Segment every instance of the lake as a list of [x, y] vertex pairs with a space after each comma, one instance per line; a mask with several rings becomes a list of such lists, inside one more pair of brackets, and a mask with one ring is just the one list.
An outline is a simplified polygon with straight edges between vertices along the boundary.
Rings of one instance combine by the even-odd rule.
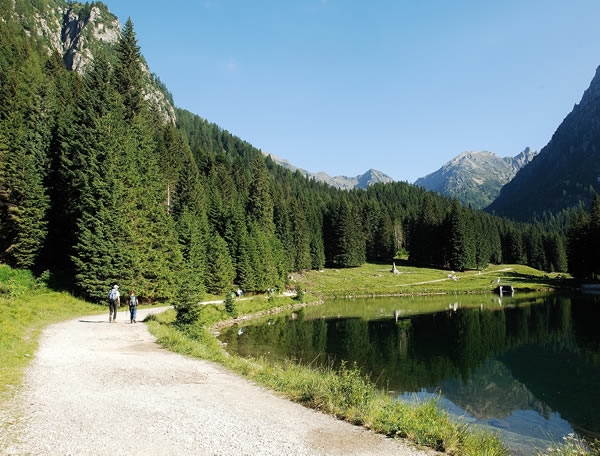
[[356, 364], [380, 387], [399, 400], [416, 400], [439, 396], [440, 405], [461, 419], [499, 432], [514, 454], [532, 454], [534, 448], [545, 448], [550, 440], [557, 441], [571, 432], [589, 438], [600, 438], [600, 297], [564, 296], [548, 294], [518, 294], [513, 297], [500, 298], [494, 295], [450, 295], [444, 296], [332, 300], [320, 306], [304, 308], [300, 311], [249, 322], [241, 327], [235, 326], [223, 332], [221, 339], [230, 351], [241, 355], [281, 360], [292, 359], [304, 364], [338, 366], [342, 360]]

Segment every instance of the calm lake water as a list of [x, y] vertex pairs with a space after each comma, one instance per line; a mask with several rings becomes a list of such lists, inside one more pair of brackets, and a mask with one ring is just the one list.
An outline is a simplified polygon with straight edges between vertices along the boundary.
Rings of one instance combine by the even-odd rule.
[[337, 300], [289, 314], [252, 322], [242, 327], [235, 326], [220, 336], [230, 351], [246, 356], [262, 356], [273, 359], [294, 359], [301, 363], [338, 366], [341, 361], [354, 362], [380, 386], [400, 401], [440, 396], [439, 404], [461, 419], [498, 431], [515, 454], [532, 454], [534, 448], [546, 448], [549, 440], [557, 441], [572, 432], [585, 437], [600, 439], [600, 297], [529, 294], [517, 295], [513, 298], [485, 295]]

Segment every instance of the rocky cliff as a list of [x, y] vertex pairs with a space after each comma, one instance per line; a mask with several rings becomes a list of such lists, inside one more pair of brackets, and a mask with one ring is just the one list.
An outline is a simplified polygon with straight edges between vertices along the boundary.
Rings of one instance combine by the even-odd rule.
[[[47, 48], [48, 53], [57, 52], [61, 55], [66, 67], [82, 74], [93, 61], [96, 54], [102, 49], [110, 58], [114, 57], [114, 48], [120, 36], [122, 27], [118, 18], [109, 11], [108, 7], [101, 2], [94, 2], [84, 4], [59, 0], [51, 0], [34, 2], [21, 0], [12, 0], [7, 9], [0, 10], [2, 16], [9, 14], [21, 24], [26, 34], [37, 38], [40, 43]], [[175, 114], [173, 104], [170, 96], [160, 85], [158, 81], [151, 73], [147, 64], [143, 61], [142, 68], [147, 82], [144, 93], [145, 99], [155, 106], [167, 121], [175, 121]]]

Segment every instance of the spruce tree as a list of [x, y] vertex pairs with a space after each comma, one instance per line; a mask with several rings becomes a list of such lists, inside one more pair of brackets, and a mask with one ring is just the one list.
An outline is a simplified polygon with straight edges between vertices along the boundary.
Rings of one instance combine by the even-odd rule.
[[590, 216], [582, 210], [572, 218], [568, 229], [567, 238], [567, 248], [568, 270], [572, 275], [578, 278], [586, 278], [590, 276], [590, 272], [592, 268], [592, 259], [589, 253]]
[[4, 77], [6, 85], [2, 87], [2, 107], [3, 111], [0, 115], [0, 205], [0, 213], [2, 232], [0, 236], [0, 255], [13, 265], [19, 267], [33, 267], [44, 245], [47, 233], [47, 212], [49, 208], [49, 199], [45, 185], [49, 162], [48, 153], [52, 127], [52, 120], [49, 116], [51, 97], [47, 90], [49, 85], [42, 72], [41, 62], [33, 52], [15, 69]]
[[302, 204], [297, 200], [293, 200], [291, 207], [291, 219], [294, 259], [292, 266], [292, 270], [305, 270], [311, 268], [310, 235], [308, 225], [307, 227], [306, 211]]
[[124, 241], [123, 258], [126, 263], [126, 278], [136, 287], [143, 290], [146, 296], [156, 299], [168, 299], [172, 297], [177, 285], [177, 278], [182, 268], [182, 259], [173, 218], [169, 216], [154, 142], [152, 136], [152, 125], [146, 116], [136, 116], [131, 122], [123, 145], [124, 151], [120, 171], [124, 194], [120, 207], [125, 225], [121, 237]]
[[118, 63], [115, 72], [115, 78], [117, 90], [121, 94], [125, 108], [125, 117], [130, 120], [141, 111], [144, 104], [143, 91], [143, 86], [140, 49], [138, 45], [131, 18], [128, 18], [124, 27], [121, 35], [117, 44], [117, 51]]
[[589, 240], [590, 273], [594, 279], [600, 278], [600, 197], [597, 193], [594, 197], [590, 210]]
[[469, 220], [457, 200], [453, 200], [451, 211], [448, 216], [445, 224], [448, 235], [447, 250], [447, 257], [448, 265], [453, 269], [462, 271], [475, 266], [475, 247]]
[[330, 207], [328, 218], [328, 234], [329, 238], [326, 246], [329, 245], [328, 251], [329, 261], [341, 267], [353, 267], [361, 265], [366, 259], [365, 251], [366, 247], [358, 215], [353, 210], [347, 199], [343, 198], [338, 202]]
[[274, 230], [273, 219], [273, 200], [272, 200], [270, 180], [263, 158], [257, 155], [252, 164], [252, 180], [250, 184], [248, 204], [247, 208], [248, 214], [258, 225], [260, 229], [266, 232], [271, 232]]
[[226, 243], [220, 235], [216, 233], [212, 233], [211, 238], [208, 243], [207, 270], [207, 275], [206, 288], [210, 293], [217, 294], [227, 291], [231, 288], [235, 274], [234, 270]]
[[112, 86], [110, 68], [101, 55], [85, 78], [78, 111], [78, 122], [65, 133], [63, 159], [61, 163], [61, 174], [70, 187], [65, 193], [75, 198], [65, 210], [65, 216], [70, 217], [74, 226], [72, 254], [76, 286], [83, 295], [100, 300], [105, 298], [106, 291], [114, 283], [121, 282], [127, 271], [123, 248], [124, 217], [122, 212], [124, 189], [119, 173], [125, 130], [121, 101]]

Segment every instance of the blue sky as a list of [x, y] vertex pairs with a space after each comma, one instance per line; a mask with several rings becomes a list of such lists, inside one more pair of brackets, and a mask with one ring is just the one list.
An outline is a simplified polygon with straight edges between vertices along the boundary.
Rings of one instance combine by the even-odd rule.
[[104, 1], [123, 23], [131, 15], [141, 49], [151, 68], [173, 93], [176, 105], [208, 119], [267, 152], [278, 155], [307, 170], [353, 176], [375, 167], [397, 180], [412, 181], [435, 170], [462, 151], [489, 150], [501, 156], [515, 155], [528, 146], [540, 150], [587, 88], [600, 61], [600, 2], [596, 0], [555, 1], [551, 0], [456, 1], [440, 0], [407, 1], [275, 0], [216, 0], [198, 1], [108, 0]]

